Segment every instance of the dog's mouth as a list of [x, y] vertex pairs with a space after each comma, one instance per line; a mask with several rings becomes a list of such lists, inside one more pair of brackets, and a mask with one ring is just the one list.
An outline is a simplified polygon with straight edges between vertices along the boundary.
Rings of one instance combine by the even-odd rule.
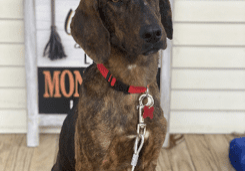
[[159, 42], [155, 44], [151, 44], [144, 48], [142, 49], [144, 49], [143, 54], [145, 56], [153, 54], [157, 52], [161, 49], [166, 49], [167, 45], [165, 42], [161, 41], [162, 42]]
[[144, 56], [150, 55], [155, 53], [159, 51], [161, 49], [157, 49], [153, 48], [143, 53]]

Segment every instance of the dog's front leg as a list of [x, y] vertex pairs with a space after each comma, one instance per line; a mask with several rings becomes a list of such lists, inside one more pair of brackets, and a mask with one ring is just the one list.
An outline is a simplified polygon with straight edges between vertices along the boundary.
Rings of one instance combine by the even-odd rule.
[[125, 135], [118, 135], [120, 136], [115, 136], [111, 142], [109, 148], [108, 148], [105, 156], [102, 163], [101, 171], [131, 171], [131, 162], [133, 151], [134, 140], [129, 138]]
[[157, 161], [157, 159], [155, 159], [148, 164], [150, 165], [146, 167], [145, 166], [144, 171], [156, 171]]
[[[156, 168], [159, 155], [158, 150], [157, 151], [152, 153], [152, 154], [154, 154], [149, 156], [150, 153], [147, 153], [147, 155], [142, 154], [144, 155], [142, 156], [140, 160], [139, 158], [139, 165], [138, 169], [134, 170], [137, 171], [156, 171]], [[137, 169], [137, 166], [136, 167]]]
[[[147, 146], [145, 146], [142, 150], [142, 154], [141, 158], [140, 165], [141, 170], [139, 171], [156, 171], [157, 162], [162, 148], [162, 144], [164, 143], [165, 135], [166, 135], [165, 133], [159, 134], [161, 133], [157, 133], [153, 136], [149, 136], [148, 142], [147, 140], [146, 142]], [[157, 130], [154, 131], [158, 132]]]
[[76, 127], [75, 136], [75, 162], [75, 170], [78, 171], [93, 171], [93, 167], [91, 163], [86, 156], [86, 152], [84, 152], [83, 141], [84, 136], [85, 138], [83, 131], [80, 127]]

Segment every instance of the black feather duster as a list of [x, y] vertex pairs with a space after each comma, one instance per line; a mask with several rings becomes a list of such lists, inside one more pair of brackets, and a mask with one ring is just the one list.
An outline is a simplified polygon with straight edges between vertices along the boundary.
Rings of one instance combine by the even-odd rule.
[[61, 39], [56, 29], [55, 22], [55, 5], [54, 0], [51, 0], [51, 20], [52, 18], [51, 33], [50, 38], [46, 46], [45, 47], [43, 54], [43, 56], [47, 56], [52, 60], [60, 59], [66, 57], [63, 46], [61, 42]]

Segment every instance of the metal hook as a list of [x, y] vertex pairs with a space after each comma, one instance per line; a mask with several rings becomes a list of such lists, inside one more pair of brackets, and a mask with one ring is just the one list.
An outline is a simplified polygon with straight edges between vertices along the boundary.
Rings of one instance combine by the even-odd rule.
[[[148, 95], [146, 94], [142, 94], [139, 99], [139, 106], [150, 106], [151, 108], [154, 104], [154, 100], [153, 98], [149, 93]], [[145, 98], [149, 99], [148, 100], [146, 104], [144, 105], [143, 104], [143, 99]]]

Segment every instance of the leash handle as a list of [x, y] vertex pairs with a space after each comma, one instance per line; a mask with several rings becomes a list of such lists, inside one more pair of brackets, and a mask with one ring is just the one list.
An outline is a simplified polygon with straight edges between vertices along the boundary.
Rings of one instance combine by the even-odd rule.
[[[139, 156], [139, 154], [142, 149], [144, 142], [144, 136], [145, 135], [141, 134], [140, 135], [136, 137], [134, 148], [134, 152], [131, 162], [132, 167], [132, 171], [134, 171], [135, 168], [137, 164]], [[139, 142], [139, 140], [142, 140], [140, 141], [140, 145], [138, 148]]]

